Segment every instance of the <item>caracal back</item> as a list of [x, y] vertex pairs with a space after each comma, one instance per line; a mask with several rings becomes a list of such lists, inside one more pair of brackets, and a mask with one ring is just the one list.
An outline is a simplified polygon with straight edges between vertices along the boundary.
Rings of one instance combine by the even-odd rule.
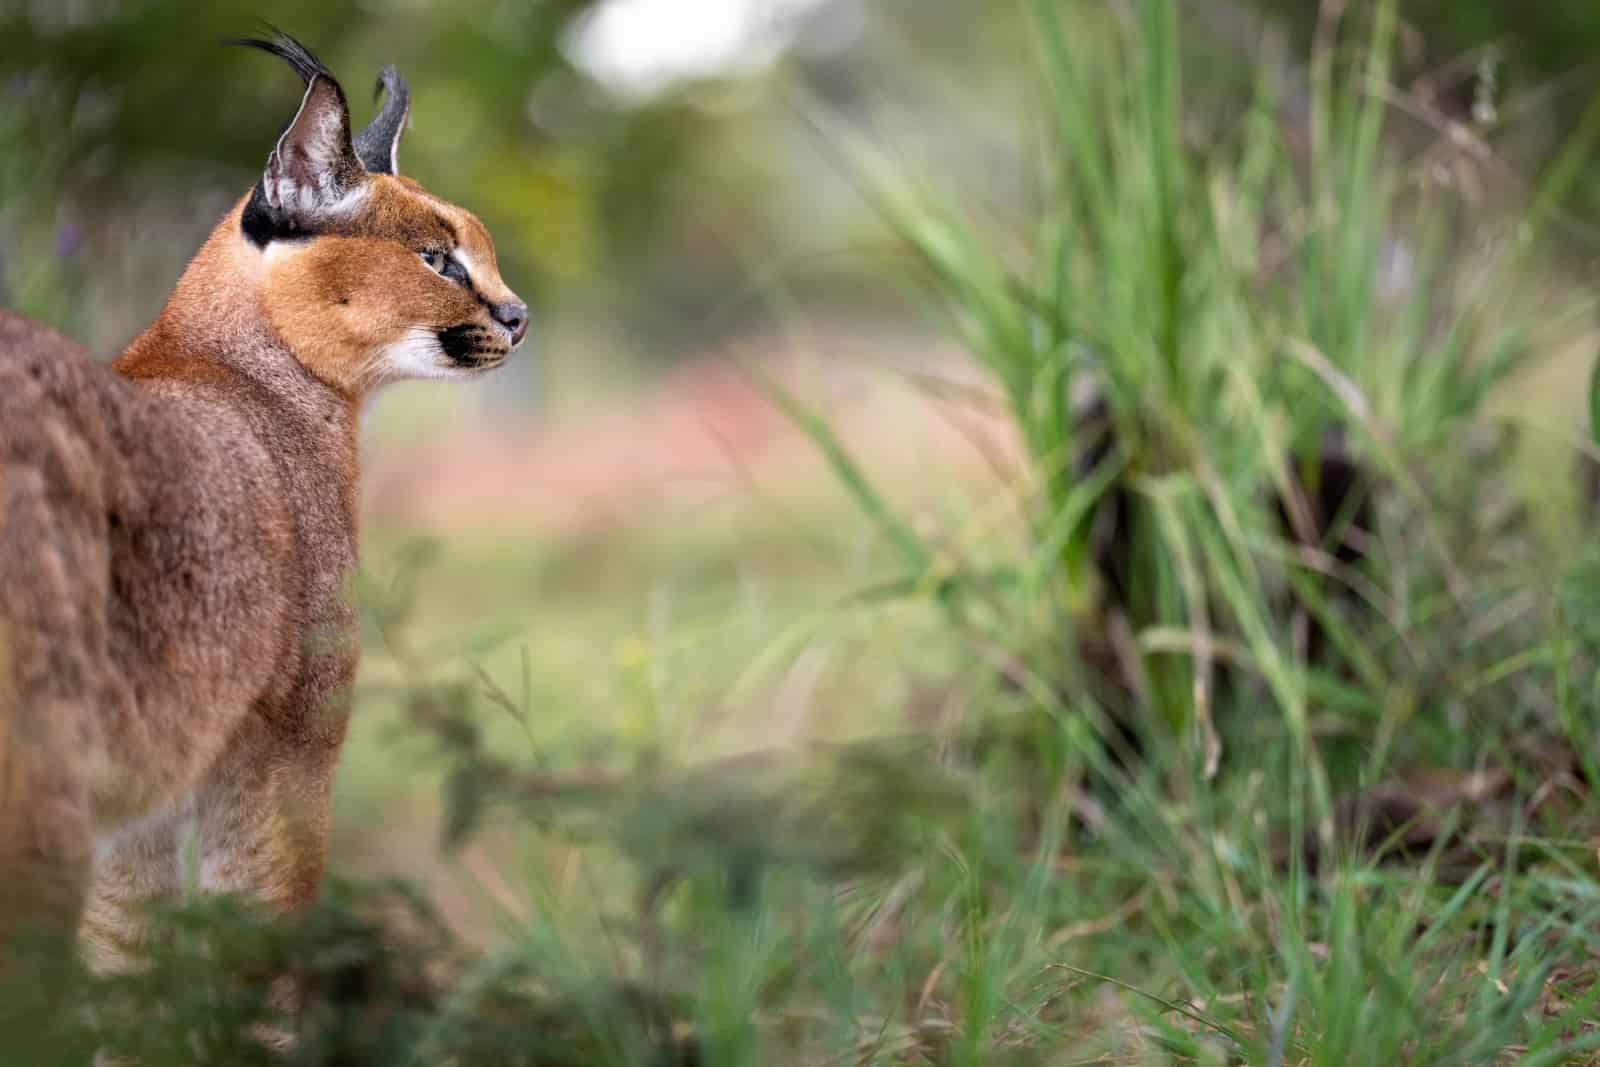
[[103, 436], [86, 427], [79, 390], [69, 389], [81, 402], [58, 404], [51, 383], [81, 367], [85, 357], [72, 343], [20, 317], [0, 311], [0, 872], [0, 932], [11, 933], [27, 918], [70, 930], [89, 880], [91, 851], [88, 791], [82, 768], [62, 758], [96, 722], [95, 710], [122, 699], [110, 660], [106, 607], [110, 573], [105, 522], [109, 450]]

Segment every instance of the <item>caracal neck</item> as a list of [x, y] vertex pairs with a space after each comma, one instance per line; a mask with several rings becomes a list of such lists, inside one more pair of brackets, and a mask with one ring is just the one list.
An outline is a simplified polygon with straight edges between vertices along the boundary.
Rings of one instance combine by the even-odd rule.
[[113, 369], [126, 378], [180, 391], [226, 380], [245, 379], [264, 392], [263, 398], [304, 408], [340, 407], [355, 416], [364, 397], [348, 395], [311, 374], [286, 346], [271, 323], [265, 300], [266, 254], [244, 237], [240, 225], [242, 199], [214, 230], [186, 268], [157, 318], [112, 363]]

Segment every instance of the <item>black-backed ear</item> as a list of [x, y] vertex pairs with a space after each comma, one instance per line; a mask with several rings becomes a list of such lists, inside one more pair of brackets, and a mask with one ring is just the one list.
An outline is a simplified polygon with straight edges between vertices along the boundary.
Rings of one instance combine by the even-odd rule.
[[369, 174], [398, 174], [397, 158], [399, 143], [408, 121], [409, 111], [409, 89], [393, 64], [382, 67], [375, 92], [383, 99], [378, 115], [355, 137], [355, 152]]
[[266, 51], [287, 61], [307, 83], [300, 108], [273, 146], [250, 206], [258, 212], [253, 224], [258, 230], [263, 226], [288, 234], [314, 232], [320, 221], [343, 208], [360, 188], [365, 176], [352, 142], [348, 105], [344, 93], [330, 71], [302, 44], [279, 31], [272, 40], [242, 39], [229, 42]]

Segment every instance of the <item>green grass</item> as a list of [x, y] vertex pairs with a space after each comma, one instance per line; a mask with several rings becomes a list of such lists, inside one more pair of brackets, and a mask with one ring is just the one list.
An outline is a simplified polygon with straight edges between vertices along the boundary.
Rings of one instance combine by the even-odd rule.
[[[1540, 361], [1582, 349], [1593, 304], [1546, 243], [1559, 204], [1589, 158], [1584, 129], [1523, 206], [1470, 203], [1388, 134], [1393, 8], [1323, 33], [1302, 74], [1267, 64], [1230, 127], [1189, 125], [1179, 5], [1156, 0], [1104, 6], [1034, 3], [1039, 92], [1030, 207], [1021, 219], [991, 218], [850, 132], [827, 126], [887, 222], [923, 265], [930, 302], [987, 373], [1026, 450], [1026, 477], [934, 525], [889, 490], [820, 410], [768, 383], [836, 476], [842, 499], [803, 523], [754, 507], [571, 541], [428, 545], [376, 536], [360, 592], [369, 631], [358, 721], [340, 784], [342, 873], [396, 873], [422, 886], [427, 906], [394, 889], [338, 887], [311, 917], [265, 924], [225, 902], [187, 902], [145, 973], [90, 982], [57, 963], [0, 1010], [34, 1063], [101, 1044], [159, 1062], [260, 1062], [248, 1022], [271, 1015], [263, 977], [290, 967], [306, 977], [297, 1062], [620, 1064], [1547, 1064], [1600, 1062], [1600, 901], [1593, 745], [1600, 692], [1600, 573], [1562, 445], [1521, 449], [1512, 431], [1553, 421], [1514, 399]], [[1303, 75], [1310, 128], [1285, 127], [1276, 104]], [[1318, 510], [1338, 458], [1356, 471], [1356, 491]]]

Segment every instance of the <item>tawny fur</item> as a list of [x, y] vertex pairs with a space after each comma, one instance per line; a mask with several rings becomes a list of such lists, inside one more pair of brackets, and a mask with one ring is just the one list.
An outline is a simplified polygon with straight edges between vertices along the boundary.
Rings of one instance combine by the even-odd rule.
[[[160, 316], [108, 368], [50, 329], [0, 310], [0, 938], [33, 924], [80, 929], [93, 960], [115, 963], [139, 937], [138, 904], [179, 889], [191, 874], [205, 891], [242, 891], [286, 911], [313, 900], [327, 859], [332, 773], [345, 732], [358, 656], [356, 623], [347, 588], [357, 564], [358, 415], [372, 389], [399, 376], [461, 376], [501, 361], [517, 341], [493, 309], [517, 302], [498, 275], [490, 237], [474, 217], [394, 175], [362, 173], [358, 209], [317, 221], [315, 235], [259, 245], [241, 231], [244, 199], [225, 217], [185, 271]], [[455, 326], [487, 339], [467, 362], [415, 354], [415, 339]], [[456, 249], [471, 266], [471, 286], [452, 284], [425, 265], [418, 252], [433, 246]]]

